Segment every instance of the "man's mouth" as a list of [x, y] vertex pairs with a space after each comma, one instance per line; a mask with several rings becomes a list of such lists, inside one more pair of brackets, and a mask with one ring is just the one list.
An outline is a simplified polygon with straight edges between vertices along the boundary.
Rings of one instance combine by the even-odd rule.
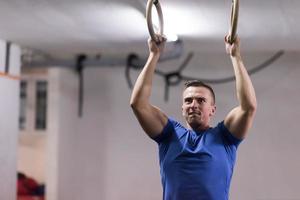
[[188, 115], [200, 115], [200, 113], [196, 112], [192, 112], [188, 113]]

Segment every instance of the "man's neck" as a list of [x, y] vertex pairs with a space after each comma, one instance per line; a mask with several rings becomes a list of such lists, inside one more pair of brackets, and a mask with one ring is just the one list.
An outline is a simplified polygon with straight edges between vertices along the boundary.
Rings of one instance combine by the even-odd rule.
[[209, 124], [205, 125], [200, 124], [194, 125], [187, 124], [188, 128], [198, 132], [203, 131], [204, 131], [210, 128]]

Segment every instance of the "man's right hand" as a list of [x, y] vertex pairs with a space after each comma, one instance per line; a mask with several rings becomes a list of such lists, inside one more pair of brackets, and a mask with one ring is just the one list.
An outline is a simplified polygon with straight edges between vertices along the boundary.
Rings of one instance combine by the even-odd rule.
[[229, 40], [229, 35], [228, 35], [226, 36], [225, 37], [225, 46], [227, 54], [228, 54], [233, 57], [240, 57], [240, 38], [238, 37], [236, 37], [232, 45], [231, 43], [230, 45]]
[[155, 41], [150, 38], [148, 40], [148, 44], [150, 53], [159, 54], [161, 54], [163, 51], [165, 44], [166, 40], [167, 40], [165, 36], [160, 35], [156, 34], [155, 37], [156, 37]]

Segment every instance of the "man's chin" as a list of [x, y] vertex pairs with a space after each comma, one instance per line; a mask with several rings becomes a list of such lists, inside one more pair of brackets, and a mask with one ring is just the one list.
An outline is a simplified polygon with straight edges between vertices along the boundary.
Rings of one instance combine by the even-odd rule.
[[200, 122], [199, 118], [193, 117], [189, 117], [187, 121], [188, 123], [192, 125], [201, 124], [201, 120]]

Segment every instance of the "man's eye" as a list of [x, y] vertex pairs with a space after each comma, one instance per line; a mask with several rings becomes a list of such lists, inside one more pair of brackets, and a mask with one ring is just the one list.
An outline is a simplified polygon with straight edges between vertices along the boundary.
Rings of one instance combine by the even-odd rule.
[[192, 101], [192, 99], [188, 98], [186, 99], [185, 100], [186, 103], [191, 103]]
[[198, 101], [200, 103], [205, 103], [206, 101], [206, 99], [204, 98], [199, 98]]

